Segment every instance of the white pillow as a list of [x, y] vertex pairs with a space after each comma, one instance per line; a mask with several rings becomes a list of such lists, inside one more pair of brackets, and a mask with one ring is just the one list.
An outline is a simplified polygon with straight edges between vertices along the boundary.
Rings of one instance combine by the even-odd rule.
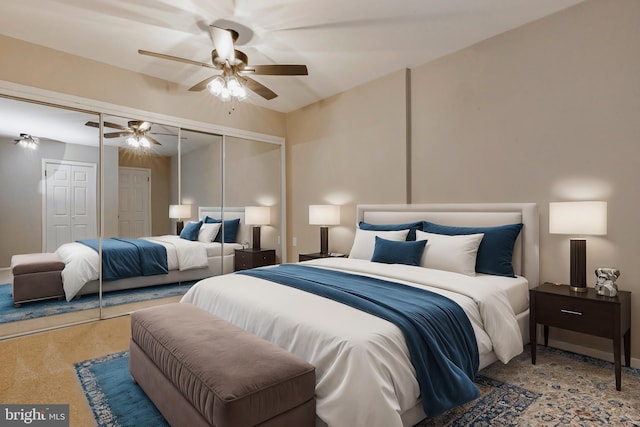
[[451, 236], [424, 232], [420, 230], [416, 230], [416, 240], [427, 240], [421, 263], [423, 267], [455, 272], [471, 276], [476, 276], [475, 270], [477, 251], [484, 235], [483, 233], [464, 235], [455, 235]]
[[203, 223], [199, 231], [197, 241], [205, 243], [211, 243], [217, 235], [219, 230], [221, 226], [221, 223]]
[[356, 231], [354, 242], [349, 255], [349, 258], [368, 260], [372, 258], [375, 246], [375, 237], [378, 236], [385, 239], [395, 241], [405, 241], [410, 230], [386, 231], [364, 230], [358, 228]]

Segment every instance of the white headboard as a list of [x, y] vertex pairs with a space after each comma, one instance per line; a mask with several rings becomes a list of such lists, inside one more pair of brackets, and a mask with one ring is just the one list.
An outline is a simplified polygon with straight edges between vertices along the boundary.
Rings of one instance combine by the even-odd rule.
[[236, 240], [239, 243], [243, 241], [250, 241], [250, 227], [245, 224], [245, 207], [206, 207], [200, 206], [198, 209], [198, 219], [202, 220], [207, 216], [213, 218], [220, 219], [222, 213], [224, 220], [227, 220], [239, 218], [240, 220], [239, 228]]
[[523, 222], [523, 227], [515, 245], [513, 257], [513, 263], [516, 274], [528, 278], [530, 289], [539, 285], [539, 220], [537, 207], [536, 203], [491, 203], [487, 204], [463, 203], [461, 204], [421, 204], [357, 205], [357, 224], [361, 221], [376, 224], [404, 223], [424, 220], [444, 225], [459, 226], [493, 226]]

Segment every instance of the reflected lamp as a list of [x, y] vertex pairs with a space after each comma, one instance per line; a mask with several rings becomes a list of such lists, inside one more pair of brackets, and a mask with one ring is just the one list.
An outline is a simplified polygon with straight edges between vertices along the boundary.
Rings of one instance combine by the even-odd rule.
[[[549, 207], [549, 233], [581, 236], [592, 235], [607, 235], [607, 202], [601, 201], [580, 201], [578, 202], [550, 202]], [[570, 238], [570, 289], [575, 292], [587, 292], [586, 275], [586, 238]]]
[[260, 234], [261, 226], [270, 224], [270, 207], [264, 206], [247, 206], [245, 209], [245, 223], [252, 226], [252, 248], [256, 250], [260, 249]]
[[185, 205], [169, 205], [169, 218], [173, 219], [177, 219], [176, 224], [176, 229], [177, 235], [180, 235], [184, 226], [183, 219], [190, 218], [191, 216], [191, 205], [183, 204]]
[[320, 239], [321, 245], [320, 254], [324, 255], [328, 255], [328, 225], [340, 225], [340, 207], [336, 205], [309, 205], [309, 225], [320, 225]]

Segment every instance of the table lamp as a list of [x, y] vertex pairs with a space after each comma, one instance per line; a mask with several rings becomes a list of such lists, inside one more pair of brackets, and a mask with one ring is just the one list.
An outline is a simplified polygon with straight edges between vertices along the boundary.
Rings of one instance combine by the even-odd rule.
[[270, 207], [264, 206], [247, 206], [245, 209], [245, 223], [248, 225], [252, 225], [252, 248], [256, 250], [260, 248], [260, 233], [262, 225], [268, 225], [270, 222]]
[[191, 205], [184, 204], [186, 205], [169, 205], [169, 218], [173, 219], [177, 219], [176, 224], [176, 229], [177, 235], [181, 235], [180, 234], [184, 226], [183, 219], [191, 218]]
[[[583, 236], [588, 235], [607, 235], [607, 203], [603, 201], [582, 201], [578, 202], [550, 202], [549, 207], [549, 234], [562, 234]], [[570, 289], [575, 292], [587, 292], [586, 275], [586, 240], [582, 238], [570, 238]]]
[[336, 205], [309, 205], [309, 225], [320, 225], [320, 236], [321, 248], [320, 253], [323, 255], [328, 255], [328, 225], [336, 225], [340, 224], [340, 207]]

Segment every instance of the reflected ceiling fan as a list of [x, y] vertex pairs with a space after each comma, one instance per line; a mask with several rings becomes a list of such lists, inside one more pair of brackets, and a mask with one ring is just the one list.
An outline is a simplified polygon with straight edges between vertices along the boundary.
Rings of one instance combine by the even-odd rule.
[[[150, 135], [173, 135], [171, 134], [151, 132], [152, 122], [133, 120], [127, 123], [128, 126], [124, 126], [110, 122], [103, 122], [104, 127], [107, 127], [120, 130], [119, 132], [112, 132], [103, 134], [105, 138], [110, 138], [127, 137], [127, 143], [135, 147], [140, 146], [146, 148], [150, 147], [150, 143], [157, 145], [163, 145]], [[89, 121], [84, 124], [91, 127], [99, 128], [99, 123], [97, 122]]]
[[21, 133], [19, 139], [14, 139], [15, 144], [31, 149], [36, 149], [38, 145], [39, 141], [39, 138], [26, 133]]
[[211, 53], [212, 60], [211, 64], [191, 60], [174, 56], [142, 50], [138, 50], [139, 54], [215, 69], [221, 72], [202, 81], [191, 87], [188, 91], [201, 91], [207, 88], [213, 94], [219, 96], [223, 101], [234, 97], [243, 100], [246, 96], [246, 89], [250, 90], [264, 98], [270, 100], [278, 96], [275, 92], [248, 76], [251, 75], [294, 76], [308, 75], [307, 65], [285, 65], [281, 64], [263, 65], [249, 65], [247, 54], [235, 49], [234, 43], [238, 40], [238, 32], [232, 29], [224, 29], [210, 24], [209, 28], [215, 49]]

